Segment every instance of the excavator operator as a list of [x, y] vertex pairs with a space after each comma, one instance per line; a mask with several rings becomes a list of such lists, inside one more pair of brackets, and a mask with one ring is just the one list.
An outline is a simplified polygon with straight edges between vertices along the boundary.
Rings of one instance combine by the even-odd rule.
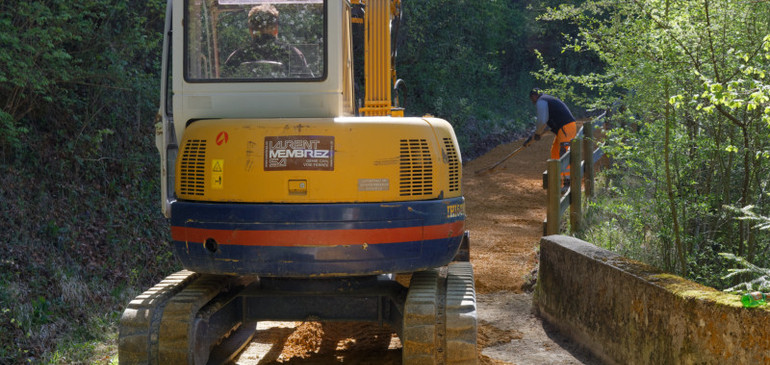
[[[278, 19], [279, 13], [275, 6], [267, 3], [252, 7], [247, 18], [251, 42], [249, 46], [236, 50], [229, 55], [225, 62], [225, 76], [230, 77], [262, 78], [267, 77], [278, 78], [302, 76], [308, 76], [313, 77], [303, 53], [295, 47], [290, 45], [281, 43], [278, 39], [279, 24]], [[242, 70], [247, 70], [245, 74]]]

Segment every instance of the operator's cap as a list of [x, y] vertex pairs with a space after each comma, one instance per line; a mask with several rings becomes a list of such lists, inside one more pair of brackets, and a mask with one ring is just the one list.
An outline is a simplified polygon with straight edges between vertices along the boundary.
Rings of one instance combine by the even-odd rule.
[[542, 94], [542, 90], [538, 88], [533, 88], [529, 93], [530, 96], [536, 95], [540, 95]]
[[255, 29], [265, 29], [272, 26], [278, 25], [278, 19], [279, 13], [275, 6], [267, 3], [252, 7], [248, 14], [248, 22], [249, 26]]

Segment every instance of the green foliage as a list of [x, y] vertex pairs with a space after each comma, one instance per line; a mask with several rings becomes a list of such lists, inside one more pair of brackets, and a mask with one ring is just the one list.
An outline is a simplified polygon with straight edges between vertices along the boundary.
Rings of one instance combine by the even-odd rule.
[[748, 275], [754, 278], [749, 281], [740, 283], [724, 290], [728, 292], [740, 292], [742, 293], [754, 291], [761, 291], [766, 292], [770, 291], [770, 269], [762, 268], [750, 263], [745, 259], [730, 253], [719, 253], [726, 260], [740, 266], [740, 268], [734, 269], [729, 269], [729, 274], [722, 278], [726, 279]]
[[[577, 75], [565, 74], [548, 65], [543, 56], [537, 49], [535, 53], [538, 61], [541, 65], [541, 69], [531, 73], [538, 79], [542, 81], [545, 85], [551, 85], [547, 88], [542, 88], [544, 92], [552, 95], [556, 95], [564, 100], [568, 100], [589, 110], [605, 110], [612, 107], [613, 98], [617, 98], [617, 93], [613, 76], [597, 72], [592, 72]], [[580, 49], [576, 45], [572, 47]]]
[[[165, 0], [126, 1], [12, 1], [0, 2], [0, 101], [0, 187], [0, 237], [6, 248], [0, 267], [4, 275], [0, 282], [0, 363], [83, 363], [91, 356], [95, 346], [87, 345], [106, 332], [93, 330], [104, 312], [118, 312], [132, 296], [177, 266], [164, 243], [168, 234], [165, 222], [157, 207], [158, 164], [153, 140], [163, 18], [165, 14]], [[133, 273], [137, 267], [147, 268]]]
[[[761, 291], [766, 292], [770, 291], [770, 269], [760, 267], [751, 263], [744, 258], [735, 255], [731, 253], [720, 253], [719, 255], [727, 262], [739, 267], [728, 269], [729, 274], [723, 277], [723, 279], [728, 279], [732, 278], [741, 280], [748, 277], [751, 280], [742, 282], [724, 290], [730, 292], [742, 292]], [[770, 218], [757, 214], [754, 210], [755, 206], [749, 206], [738, 208], [731, 206], [726, 206], [727, 209], [741, 215], [735, 219], [750, 221], [758, 223], [753, 227], [760, 230], [770, 230]]]
[[27, 128], [18, 125], [12, 116], [4, 111], [0, 110], [0, 148], [2, 146], [3, 156], [19, 149], [22, 147], [21, 140], [22, 135], [28, 132]]
[[[654, 239], [645, 241], [645, 249], [655, 252], [651, 263], [714, 286], [723, 286], [728, 283], [713, 274], [727, 269], [727, 263], [716, 255], [720, 252], [728, 252], [763, 265], [768, 263], [768, 234], [742, 220], [735, 220], [736, 212], [724, 209], [727, 204], [755, 205], [759, 214], [767, 214], [770, 208], [767, 203], [770, 172], [770, 130], [767, 123], [770, 106], [768, 75], [770, 71], [770, 3], [731, 0], [719, 2], [690, 2], [666, 0], [633, 0], [628, 2], [586, 1], [579, 5], [563, 4], [545, 13], [541, 19], [576, 24], [580, 29], [576, 36], [568, 39], [565, 54], [594, 53], [605, 65], [602, 71], [580, 74], [556, 72], [544, 61], [536, 76], [576, 95], [575, 99], [587, 106], [613, 106], [617, 111], [605, 148], [615, 164], [609, 172], [613, 197], [605, 207], [596, 206], [601, 217], [616, 204], [630, 204], [635, 215], [621, 218], [629, 223], [619, 225], [632, 237], [643, 236], [645, 229], [653, 232]], [[598, 98], [586, 92], [599, 91]]]
[[458, 135], [464, 155], [474, 157], [480, 152], [474, 150], [474, 143], [498, 135], [506, 135], [531, 127], [529, 120], [533, 114], [527, 92], [535, 84], [527, 68], [534, 63], [534, 55], [527, 44], [528, 40], [536, 37], [534, 18], [523, 3], [504, 1], [488, 1], [482, 6], [468, 0], [427, 0], [404, 2], [404, 22], [396, 67], [400, 77], [406, 81], [407, 89], [405, 105], [408, 113], [419, 115], [430, 114], [444, 118], [452, 123]]
[[761, 215], [755, 212], [755, 206], [751, 205], [740, 208], [738, 208], [731, 206], [724, 207], [733, 212], [740, 214], [736, 219], [741, 220], [749, 221], [758, 223], [753, 227], [759, 230], [770, 230], [770, 218]]

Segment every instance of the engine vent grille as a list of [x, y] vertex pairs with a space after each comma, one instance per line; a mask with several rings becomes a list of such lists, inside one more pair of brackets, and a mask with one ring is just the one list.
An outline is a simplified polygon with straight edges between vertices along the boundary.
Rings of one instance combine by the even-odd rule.
[[457, 151], [453, 142], [451, 138], [444, 138], [444, 144], [446, 151], [448, 159], [449, 175], [449, 192], [460, 191], [460, 165], [458, 156]]
[[420, 196], [433, 194], [433, 164], [429, 147], [426, 139], [404, 139], [400, 141], [400, 179], [399, 190], [400, 196]]
[[187, 140], [183, 148], [180, 164], [180, 195], [193, 195], [200, 196], [204, 195], [205, 179], [205, 168], [206, 140], [200, 140], [195, 139], [191, 140]]

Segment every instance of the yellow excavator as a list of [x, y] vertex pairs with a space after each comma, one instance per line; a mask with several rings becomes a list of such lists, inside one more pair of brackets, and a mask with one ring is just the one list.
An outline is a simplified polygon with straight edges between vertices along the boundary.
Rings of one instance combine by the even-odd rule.
[[[475, 364], [477, 320], [473, 269], [469, 261], [460, 151], [454, 131], [447, 121], [432, 117], [406, 117], [398, 101], [399, 84], [394, 67], [396, 33], [401, 20], [401, 0], [169, 0], [167, 4], [159, 116], [155, 141], [160, 154], [162, 211], [170, 220], [172, 250], [185, 269], [171, 275], [130, 302], [121, 317], [119, 331], [119, 364], [227, 364], [252, 339], [258, 321], [365, 321], [390, 326], [400, 337], [404, 364]], [[408, 287], [395, 280], [395, 274], [412, 275]], [[353, 71], [358, 59], [363, 59], [363, 77]]]

